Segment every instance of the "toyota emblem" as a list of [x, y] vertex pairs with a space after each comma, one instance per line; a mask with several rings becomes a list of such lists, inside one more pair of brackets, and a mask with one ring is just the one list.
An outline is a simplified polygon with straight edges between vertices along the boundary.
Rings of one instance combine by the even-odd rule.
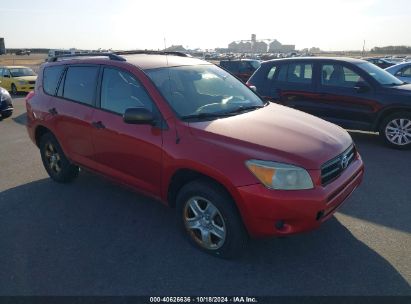
[[342, 169], [346, 169], [348, 166], [349, 161], [347, 155], [344, 155], [341, 160], [341, 167]]

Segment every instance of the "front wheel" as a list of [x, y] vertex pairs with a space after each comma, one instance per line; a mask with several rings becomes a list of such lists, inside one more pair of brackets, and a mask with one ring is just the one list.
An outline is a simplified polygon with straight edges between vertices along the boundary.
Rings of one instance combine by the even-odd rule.
[[411, 113], [407, 112], [401, 112], [390, 115], [383, 120], [380, 127], [380, 135], [384, 142], [391, 147], [399, 149], [406, 149], [411, 147]]
[[78, 176], [79, 172], [79, 168], [71, 163], [70, 162], [65, 155], [60, 145], [55, 137], [50, 133], [46, 133], [41, 137], [40, 144], [40, 151], [42, 160], [45, 168], [50, 177], [57, 182], [61, 183], [65, 183], [70, 182]]
[[205, 181], [200, 180], [187, 183], [180, 191], [177, 197], [177, 210], [180, 217], [179, 221], [183, 230], [188, 237], [191, 243], [198, 247], [209, 254], [226, 258], [232, 258], [241, 254], [247, 242], [247, 235], [240, 216], [235, 206], [235, 202], [231, 198], [219, 185]]
[[18, 93], [17, 88], [15, 84], [11, 84], [11, 91], [13, 95], [17, 95]]

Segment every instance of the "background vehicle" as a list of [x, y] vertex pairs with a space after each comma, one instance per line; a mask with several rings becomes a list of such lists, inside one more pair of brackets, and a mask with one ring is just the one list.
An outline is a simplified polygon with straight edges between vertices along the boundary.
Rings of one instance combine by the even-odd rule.
[[349, 134], [339, 127], [307, 114], [263, 101], [240, 81], [224, 70], [210, 63], [181, 55], [151, 54], [121, 56], [110, 54], [59, 61], [54, 59], [42, 65], [35, 91], [26, 96], [27, 126], [30, 137], [39, 147], [44, 166], [51, 178], [59, 182], [69, 182], [79, 174], [78, 165], [97, 172], [152, 196], [177, 209], [180, 226], [193, 244], [213, 255], [228, 257], [238, 254], [244, 246], [248, 237], [286, 235], [297, 233], [315, 228], [328, 219], [362, 181], [363, 164]]
[[405, 62], [390, 67], [386, 69], [385, 70], [399, 79], [405, 82], [410, 83], [411, 83], [411, 62]]
[[37, 78], [37, 74], [30, 68], [22, 66], [0, 66], [0, 78], [1, 84], [4, 88], [10, 92], [15, 95], [21, 92], [29, 92], [33, 90], [35, 86], [35, 83]]
[[247, 59], [241, 59], [237, 60], [224, 60], [220, 61], [220, 67], [221, 67], [228, 71], [240, 79], [244, 82], [246, 82], [255, 71], [256, 70], [257, 70], [260, 65], [260, 61], [259, 60]]
[[396, 64], [384, 58], [363, 58], [363, 60], [370, 62], [383, 69], [392, 66]]
[[6, 118], [11, 116], [13, 111], [12, 99], [8, 91], [1, 87], [0, 88], [0, 117], [2, 118]]
[[69, 49], [53, 49], [49, 50], [48, 54], [48, 58], [52, 58], [56, 56], [68, 55], [72, 55], [90, 53], [90, 51], [86, 50], [81, 50], [73, 48]]
[[14, 53], [17, 55], [25, 55], [29, 56], [31, 53], [31, 51], [29, 50], [21, 49], [23, 50], [18, 50]]
[[337, 124], [347, 129], [351, 129], [380, 132], [382, 138], [390, 147], [403, 148], [409, 148], [411, 144], [411, 86], [399, 80], [387, 72], [368, 62], [362, 60], [347, 58], [310, 57], [275, 60], [264, 62], [248, 81], [248, 86], [255, 86], [259, 94], [270, 100], [317, 116]]

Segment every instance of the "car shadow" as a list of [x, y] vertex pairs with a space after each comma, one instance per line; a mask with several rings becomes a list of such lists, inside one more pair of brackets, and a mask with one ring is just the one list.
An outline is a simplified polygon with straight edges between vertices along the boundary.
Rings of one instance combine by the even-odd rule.
[[160, 295], [309, 295], [411, 295], [410, 286], [387, 261], [355, 237], [337, 219], [332, 219], [314, 232], [281, 239], [252, 240], [241, 258], [234, 260], [224, 260], [210, 256], [190, 246], [177, 228], [175, 212], [157, 202], [83, 171], [73, 184], [60, 184], [44, 179], [18, 186], [0, 193], [0, 295], [7, 295]]
[[21, 125], [24, 125], [24, 127], [27, 123], [27, 114], [26, 112], [24, 113], [19, 115], [15, 117], [12, 116], [11, 119], [15, 122]]
[[388, 227], [406, 232], [411, 234], [411, 224], [410, 220], [411, 210], [411, 189], [410, 185], [411, 175], [411, 150], [397, 150], [384, 145], [378, 135], [355, 132], [350, 133], [363, 159], [365, 166], [365, 174], [363, 182], [350, 198], [350, 203], [343, 205], [339, 211], [347, 215]]

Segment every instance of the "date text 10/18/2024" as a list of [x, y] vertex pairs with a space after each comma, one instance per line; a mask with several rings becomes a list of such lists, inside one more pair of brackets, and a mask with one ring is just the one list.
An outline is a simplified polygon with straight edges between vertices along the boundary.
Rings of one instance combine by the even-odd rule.
[[236, 297], [203, 297], [200, 296], [196, 297], [150, 297], [150, 303], [258, 303], [257, 299], [253, 297], [244, 297], [240, 296]]

